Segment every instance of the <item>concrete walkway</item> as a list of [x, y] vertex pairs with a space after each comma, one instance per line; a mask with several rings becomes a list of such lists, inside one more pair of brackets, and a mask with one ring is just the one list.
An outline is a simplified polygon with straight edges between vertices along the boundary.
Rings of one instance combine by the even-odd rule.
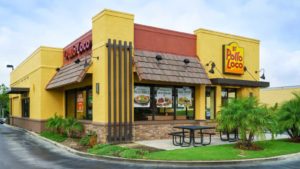
[[[167, 150], [181, 149], [190, 148], [194, 146], [187, 147], [175, 146], [172, 144], [172, 139], [170, 136], [170, 139], [154, 140], [140, 141], [136, 141], [135, 143], [146, 146], [151, 147], [158, 149]], [[217, 136], [212, 137], [212, 140], [210, 145], [206, 145], [208, 146], [215, 145], [232, 144], [234, 142], [222, 141], [221, 142], [219, 135], [215, 135]], [[265, 134], [265, 138], [264, 139], [260, 138], [255, 138], [255, 140], [271, 140], [272, 138], [271, 134]], [[278, 136], [274, 139], [279, 139], [288, 138], [288, 135], [283, 134], [281, 135], [276, 135]], [[207, 138], [205, 138], [205, 141], [208, 141]]]

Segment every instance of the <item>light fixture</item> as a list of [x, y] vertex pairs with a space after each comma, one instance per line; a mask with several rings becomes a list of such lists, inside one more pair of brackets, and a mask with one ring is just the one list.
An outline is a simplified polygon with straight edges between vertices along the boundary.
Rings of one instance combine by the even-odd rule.
[[96, 93], [99, 94], [100, 92], [100, 84], [98, 83], [96, 83]]
[[160, 62], [162, 60], [162, 56], [160, 55], [156, 55], [156, 57], [155, 57], [158, 62]]
[[260, 69], [260, 70], [254, 72], [257, 73], [262, 72], [262, 75], [259, 77], [264, 80], [265, 80], [265, 73], [264, 75], [265, 70], [264, 69]]
[[56, 67], [56, 71], [59, 72], [60, 70], [59, 66], [57, 69]]
[[74, 63], [79, 64], [80, 63], [80, 59], [78, 57], [74, 62]]
[[10, 69], [14, 70], [14, 66], [12, 65], [6, 65], [7, 68], [12, 68]]
[[95, 59], [99, 60], [99, 56], [95, 56], [97, 57], [91, 57], [93, 58], [97, 58]]
[[189, 59], [185, 59], [183, 60], [186, 65], [190, 63], [190, 60]]
[[209, 73], [214, 74], [214, 69], [216, 66], [214, 62], [212, 61], [210, 61], [205, 65], [208, 66], [211, 64], [211, 70], [210, 68]]

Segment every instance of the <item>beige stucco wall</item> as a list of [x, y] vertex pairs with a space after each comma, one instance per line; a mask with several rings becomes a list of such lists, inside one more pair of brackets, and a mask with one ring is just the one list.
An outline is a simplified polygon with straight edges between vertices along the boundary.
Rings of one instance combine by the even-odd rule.
[[292, 86], [288, 87], [278, 87], [263, 89], [261, 89], [260, 94], [260, 100], [261, 102], [270, 106], [271, 106], [277, 103], [280, 104], [281, 104], [286, 101], [293, 98], [294, 97], [293, 94], [294, 92], [299, 93], [300, 93], [300, 86]]

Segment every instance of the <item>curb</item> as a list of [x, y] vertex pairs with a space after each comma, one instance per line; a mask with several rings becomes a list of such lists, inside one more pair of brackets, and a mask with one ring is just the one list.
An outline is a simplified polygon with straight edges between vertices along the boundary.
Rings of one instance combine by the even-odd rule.
[[122, 162], [129, 163], [150, 164], [171, 165], [183, 165], [187, 166], [202, 165], [223, 165], [228, 164], [226, 165], [235, 164], [242, 164], [273, 161], [284, 160], [289, 159], [293, 157], [298, 157], [300, 156], [300, 152], [291, 154], [262, 158], [247, 159], [237, 160], [227, 160], [199, 161], [178, 161], [156, 160], [134, 159], [129, 159], [120, 157], [116, 157], [100, 155], [95, 155], [79, 151], [59, 143], [43, 137], [36, 133], [25, 129], [10, 125], [4, 124], [4, 126], [12, 128], [12, 129], [24, 131], [28, 134], [35, 137], [43, 140], [56, 146], [76, 155], [87, 158], [90, 158], [103, 161], [104, 160], [114, 162]]

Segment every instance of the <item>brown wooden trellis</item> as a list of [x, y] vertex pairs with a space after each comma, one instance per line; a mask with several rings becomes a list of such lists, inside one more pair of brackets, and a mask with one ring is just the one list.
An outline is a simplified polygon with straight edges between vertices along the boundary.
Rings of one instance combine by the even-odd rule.
[[120, 41], [108, 39], [108, 42], [106, 46], [108, 51], [108, 134], [107, 138], [108, 142], [112, 143], [121, 142], [127, 142], [132, 140], [132, 125], [133, 121], [132, 117], [132, 79], [133, 81], [132, 72], [132, 42], [127, 43], [126, 41]]

